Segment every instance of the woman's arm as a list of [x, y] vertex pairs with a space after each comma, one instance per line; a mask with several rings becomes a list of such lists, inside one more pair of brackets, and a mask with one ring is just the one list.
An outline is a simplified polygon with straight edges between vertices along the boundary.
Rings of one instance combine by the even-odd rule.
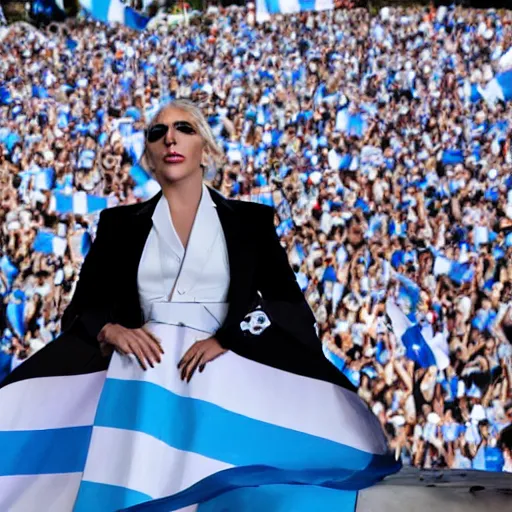
[[65, 311], [61, 323], [63, 331], [69, 330], [78, 322], [91, 339], [92, 344], [96, 344], [98, 334], [107, 323], [111, 321], [111, 294], [109, 276], [111, 269], [109, 264], [111, 251], [109, 250], [110, 228], [109, 216], [104, 209], [100, 215], [96, 237], [82, 265], [77, 285], [71, 302]]
[[[260, 250], [256, 258], [255, 287], [262, 295], [263, 309], [268, 315], [271, 321], [285, 330], [290, 334], [321, 350], [321, 343], [317, 336], [315, 326], [315, 317], [308, 304], [297, 282], [293, 271], [289, 264], [287, 255], [278, 238], [274, 224], [274, 208], [265, 207], [259, 210], [257, 223], [259, 228], [257, 232]], [[239, 323], [221, 326], [214, 336], [224, 348], [231, 349], [237, 338], [242, 335]]]
[[316, 320], [314, 315], [302, 292], [291, 267], [285, 250], [281, 244], [274, 225], [275, 210], [267, 207], [262, 214], [260, 237], [260, 245], [261, 249], [257, 263], [255, 278], [257, 290], [261, 293], [263, 301], [263, 308], [268, 314], [271, 320], [290, 334], [303, 342], [321, 350], [321, 343], [317, 335], [315, 326]]

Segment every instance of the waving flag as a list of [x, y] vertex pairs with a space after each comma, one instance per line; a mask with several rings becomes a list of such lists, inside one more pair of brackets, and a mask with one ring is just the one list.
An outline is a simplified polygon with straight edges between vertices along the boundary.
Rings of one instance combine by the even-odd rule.
[[423, 327], [418, 323], [414, 323], [407, 317], [393, 300], [388, 299], [386, 303], [386, 312], [391, 321], [393, 332], [398, 340], [404, 345], [407, 357], [412, 360], [418, 363], [421, 367], [426, 368], [435, 365], [440, 369], [444, 369], [449, 365], [448, 348], [445, 334], [438, 333], [435, 336], [430, 325]]
[[272, 191], [270, 186], [263, 186], [259, 188], [258, 193], [254, 193], [250, 195], [250, 201], [270, 206], [274, 206], [274, 201], [272, 195]]
[[474, 276], [474, 270], [472, 264], [468, 262], [462, 263], [448, 258], [438, 252], [434, 254], [435, 258], [433, 271], [435, 276], [446, 275], [454, 282], [460, 285], [464, 283], [471, 282]]
[[499, 100], [504, 101], [508, 101], [512, 100], [512, 70], [507, 70], [506, 72], [500, 73], [483, 88], [475, 84], [471, 88], [469, 99], [473, 102], [476, 102], [483, 99], [488, 103], [494, 103]]
[[44, 230], [40, 230], [37, 234], [33, 244], [33, 250], [45, 254], [54, 254], [58, 256], [64, 256], [65, 251], [67, 247], [67, 241], [65, 238], [57, 236], [56, 234], [50, 231]]
[[85, 258], [92, 244], [91, 236], [89, 232], [85, 230], [76, 233], [71, 237], [70, 244], [76, 254], [80, 254], [81, 256]]
[[332, 364], [341, 372], [347, 377], [354, 386], [358, 387], [360, 383], [360, 372], [351, 368], [344, 359], [330, 350], [327, 346], [327, 344], [323, 343], [322, 348], [324, 354], [328, 361]]
[[[367, 123], [360, 112], [356, 113], [351, 113], [348, 107], [345, 107], [338, 112], [336, 119], [336, 129], [348, 135], [362, 138], [367, 130]], [[368, 155], [365, 152], [365, 157]]]
[[0, 85], [0, 105], [9, 105], [11, 104], [13, 100], [10, 92], [8, 88], [7, 87], [2, 85], [1, 87]]
[[96, 213], [108, 207], [108, 198], [86, 194], [84, 191], [80, 191], [73, 194], [66, 194], [59, 192], [54, 192], [52, 199], [52, 209], [61, 214], [65, 214], [72, 213], [76, 215], [84, 215]]
[[149, 22], [150, 18], [142, 15], [135, 10], [128, 6], [121, 0], [80, 0], [80, 3], [85, 10], [90, 13], [92, 17], [99, 21], [106, 23], [120, 23], [135, 30], [144, 30]]
[[25, 310], [25, 304], [26, 298], [24, 292], [21, 290], [15, 290], [10, 297], [6, 310], [6, 317], [12, 329], [19, 337], [23, 338], [26, 332], [26, 328], [24, 320]]
[[[54, 232], [47, 230], [40, 230], [37, 234], [33, 244], [33, 250], [45, 254], [53, 254], [57, 256], [64, 256], [68, 245], [66, 238], [58, 236]], [[86, 256], [92, 243], [90, 234], [86, 230], [75, 233], [71, 238], [70, 242], [76, 254], [80, 254], [83, 258]]]
[[504, 72], [512, 69], [512, 48], [511, 48], [501, 56], [499, 60], [498, 65], [499, 69]]
[[398, 301], [403, 310], [405, 311], [408, 318], [414, 322], [418, 305], [420, 301], [420, 288], [416, 283], [407, 277], [399, 273], [395, 273], [394, 276], [400, 284], [399, 291]]
[[334, 0], [256, 0], [256, 18], [259, 23], [269, 19], [270, 15], [281, 14], [290, 14], [305, 11], [319, 11], [333, 9], [335, 4]]
[[[0, 385], [0, 490], [0, 510], [32, 510], [36, 492], [39, 510], [58, 512], [78, 512], [126, 510], [133, 512], [170, 512], [184, 509], [211, 512], [223, 510], [252, 512], [286, 510], [301, 511], [332, 510], [358, 512], [359, 491], [364, 497], [365, 489], [400, 469], [401, 464], [390, 450], [378, 420], [355, 392], [299, 372], [284, 371], [241, 357], [230, 350], [222, 360], [234, 368], [229, 380], [218, 379], [211, 371], [188, 385], [181, 381], [178, 371], [171, 373], [163, 365], [146, 372], [116, 352], [109, 361], [96, 348], [69, 332], [49, 344], [25, 362]], [[197, 322], [199, 303], [182, 303], [180, 309], [161, 309], [162, 319], [173, 313], [177, 319]], [[261, 389], [249, 375], [256, 370], [262, 381], [279, 378], [280, 392], [273, 395], [271, 400], [262, 400]], [[158, 324], [154, 332], [160, 339], [174, 340], [182, 327]], [[216, 329], [217, 319], [211, 312], [198, 325], [212, 330]], [[302, 415], [305, 395], [310, 396], [311, 414]], [[195, 343], [197, 330], [192, 327], [185, 334], [190, 343]], [[336, 382], [338, 373], [328, 365], [332, 379]], [[217, 365], [219, 374], [227, 370]]]
[[451, 149], [447, 149], [443, 152], [442, 157], [442, 161], [443, 165], [455, 165], [464, 162], [464, 152], [460, 149], [455, 148]]

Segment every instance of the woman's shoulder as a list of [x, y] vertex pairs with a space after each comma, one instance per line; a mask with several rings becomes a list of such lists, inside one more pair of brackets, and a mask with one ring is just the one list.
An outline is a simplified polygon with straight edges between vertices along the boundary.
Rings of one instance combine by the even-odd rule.
[[158, 197], [156, 196], [152, 198], [143, 202], [136, 203], [124, 205], [120, 205], [104, 209], [100, 214], [100, 218], [109, 221], [113, 219], [119, 220], [139, 215], [147, 210], [151, 208], [156, 204]]
[[266, 231], [270, 226], [274, 227], [275, 209], [271, 206], [266, 205], [250, 201], [239, 200], [231, 199], [230, 201], [233, 207], [233, 209], [238, 218], [243, 219], [244, 224], [252, 226], [252, 229], [261, 230], [259, 229]]
[[235, 199], [228, 199], [230, 205], [238, 212], [245, 215], [249, 216], [253, 216], [256, 218], [266, 218], [274, 215], [274, 207], [263, 204], [254, 202]]
[[209, 186], [213, 201], [218, 204], [221, 202], [228, 206], [235, 214], [247, 220], [251, 219], [256, 220], [264, 220], [271, 217], [273, 219], [275, 211], [273, 207], [259, 203], [237, 199], [227, 198], [217, 190]]

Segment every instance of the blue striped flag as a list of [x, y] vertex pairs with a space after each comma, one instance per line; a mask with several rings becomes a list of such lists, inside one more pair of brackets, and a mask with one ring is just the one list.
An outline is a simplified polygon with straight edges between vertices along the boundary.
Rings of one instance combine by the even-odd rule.
[[58, 236], [53, 232], [48, 230], [40, 230], [37, 234], [35, 239], [33, 243], [33, 250], [45, 254], [54, 254], [59, 256], [63, 256], [67, 247], [67, 241], [65, 238]]
[[274, 206], [274, 200], [273, 202], [272, 192], [269, 186], [265, 187], [260, 187], [259, 193], [251, 194], [250, 199], [253, 202], [255, 202], [269, 206]]
[[130, 28], [137, 30], [144, 30], [149, 22], [150, 18], [142, 15], [138, 12], [125, 4], [122, 0], [80, 0], [80, 3], [85, 10], [90, 13], [92, 17], [99, 21], [109, 24], [114, 23], [120, 23]]
[[61, 192], [54, 192], [52, 200], [52, 206], [55, 211], [61, 214], [66, 214], [85, 215], [99, 212], [108, 207], [108, 198], [99, 196], [89, 195], [82, 191], [80, 191], [73, 194], [65, 194]]
[[276, 231], [279, 237], [281, 237], [287, 235], [294, 227], [294, 223], [292, 219], [290, 218], [291, 219], [287, 219], [282, 222], [277, 226]]
[[508, 101], [512, 100], [512, 70], [507, 70], [507, 71], [500, 73], [483, 88], [475, 84], [470, 88], [469, 100], [472, 102], [477, 102], [482, 99], [492, 103], [498, 100], [504, 101]]
[[469, 262], [461, 263], [455, 260], [450, 259], [445, 256], [439, 251], [435, 251], [434, 254], [435, 258], [433, 272], [435, 276], [446, 275], [454, 282], [460, 285], [464, 283], [471, 282], [474, 276], [475, 271], [472, 264]]
[[260, 22], [267, 20], [270, 15], [281, 14], [289, 14], [307, 11], [320, 11], [334, 8], [334, 0], [256, 0], [256, 19]]
[[[379, 421], [354, 390], [336, 384], [339, 374], [325, 359], [319, 359], [325, 372], [320, 379], [295, 366], [291, 372], [254, 361], [229, 351], [188, 383], [182, 381], [175, 364], [197, 339], [198, 330], [209, 334], [217, 329], [219, 315], [227, 310], [227, 304], [209, 303], [207, 311], [202, 303], [162, 303], [154, 309], [155, 320], [146, 326], [165, 346], [165, 360], [146, 372], [130, 357], [114, 353], [110, 361], [75, 335], [62, 336], [39, 351], [36, 364], [21, 364], [0, 387], [0, 510], [32, 510], [37, 499], [38, 510], [57, 512], [107, 512], [127, 509], [133, 512], [164, 512], [194, 510], [209, 512], [223, 510], [252, 512], [286, 510], [297, 512], [316, 510], [339, 510], [357, 512], [358, 493], [400, 470], [401, 465], [390, 448]], [[282, 352], [287, 361], [294, 360], [296, 350]]]
[[434, 334], [431, 325], [424, 327], [418, 323], [410, 320], [393, 300], [388, 299], [386, 303], [386, 312], [391, 322], [393, 332], [395, 336], [404, 346], [406, 356], [424, 368], [426, 368], [434, 365], [443, 370], [449, 365], [448, 350], [448, 346], [446, 342], [446, 333], [442, 333]]
[[[67, 239], [59, 236], [53, 232], [48, 230], [40, 230], [37, 234], [32, 247], [34, 251], [43, 253], [44, 254], [52, 254], [58, 256], [64, 256], [66, 250], [68, 245]], [[92, 243], [90, 234], [86, 231], [79, 231], [72, 236], [70, 241], [76, 254], [80, 254], [83, 258], [86, 256]]]

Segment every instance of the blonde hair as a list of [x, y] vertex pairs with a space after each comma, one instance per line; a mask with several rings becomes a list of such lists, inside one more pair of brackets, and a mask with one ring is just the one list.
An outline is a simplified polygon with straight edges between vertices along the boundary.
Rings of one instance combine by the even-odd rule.
[[[217, 142], [213, 132], [201, 110], [196, 104], [189, 100], [183, 99], [176, 99], [165, 104], [159, 109], [150, 122], [147, 129], [151, 128], [160, 114], [165, 110], [169, 108], [174, 108], [188, 113], [192, 118], [195, 124], [195, 127], [205, 144], [205, 148], [210, 162], [208, 167], [212, 166], [216, 168], [221, 165], [224, 155], [223, 151]], [[141, 159], [141, 164], [146, 170], [150, 170], [148, 165], [146, 153], [148, 149], [147, 141], [146, 141], [142, 158]]]

